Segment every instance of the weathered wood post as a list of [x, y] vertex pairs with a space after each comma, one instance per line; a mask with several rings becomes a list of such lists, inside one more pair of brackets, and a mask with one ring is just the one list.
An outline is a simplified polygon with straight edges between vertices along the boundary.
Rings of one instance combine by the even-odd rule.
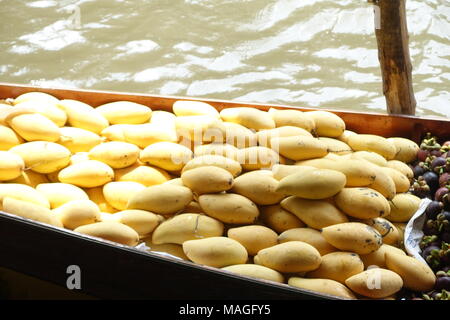
[[412, 68], [409, 51], [406, 12], [405, 4], [406, 0], [368, 0], [374, 4], [375, 18], [375, 30], [378, 47], [378, 55], [381, 69], [383, 84], [383, 92], [385, 96], [388, 114], [404, 114], [415, 115], [416, 101], [414, 95], [412, 84]]

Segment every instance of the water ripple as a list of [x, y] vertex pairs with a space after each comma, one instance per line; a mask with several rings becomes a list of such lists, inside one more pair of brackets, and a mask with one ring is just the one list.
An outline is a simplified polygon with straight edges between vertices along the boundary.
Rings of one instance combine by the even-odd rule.
[[[0, 81], [63, 87], [75, 87], [175, 95], [181, 95], [242, 101], [386, 112], [374, 28], [374, 18], [372, 4], [350, 0], [244, 0], [120, 0], [112, 1], [90, 0], [15, 0], [13, 5], [7, 5], [8, 1], [0, 1], [1, 34], [0, 43]], [[417, 115], [450, 116], [449, 102], [450, 72], [450, 2], [446, 0], [409, 0], [406, 2], [415, 95], [418, 104]], [[80, 14], [80, 25], [75, 27], [72, 20], [77, 9]]]

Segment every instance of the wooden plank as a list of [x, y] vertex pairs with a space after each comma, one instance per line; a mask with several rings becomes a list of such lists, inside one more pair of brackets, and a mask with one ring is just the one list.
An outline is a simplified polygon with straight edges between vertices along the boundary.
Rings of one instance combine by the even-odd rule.
[[375, 5], [378, 9], [374, 12], [380, 16], [378, 18], [380, 23], [379, 28], [375, 29], [378, 47], [378, 55], [381, 69], [383, 84], [383, 92], [385, 96], [388, 114], [403, 114], [414, 115], [416, 106], [412, 83], [412, 66], [409, 52], [407, 22], [405, 4], [406, 0], [376, 0]]
[[[104, 103], [120, 100], [127, 100], [143, 104], [155, 109], [171, 111], [173, 103], [178, 100], [191, 100], [207, 102], [220, 110], [224, 108], [239, 107], [243, 106], [256, 108], [262, 110], [267, 110], [272, 107], [283, 109], [297, 109], [303, 111], [319, 110], [314, 108], [309, 108], [271, 104], [245, 103], [231, 101], [211, 99], [202, 99], [187, 97], [166, 96], [132, 93], [113, 92], [93, 90], [66, 89], [48, 88], [14, 84], [0, 83], [0, 99], [13, 98], [23, 93], [34, 91], [45, 92], [53, 95], [60, 99], [73, 99], [82, 101], [94, 106], [98, 106]], [[345, 110], [329, 109], [325, 109], [339, 115], [345, 122], [348, 129], [360, 133], [370, 133], [380, 135], [386, 137], [392, 137], [396, 136], [408, 138], [419, 142], [420, 138], [428, 132], [430, 132], [445, 140], [450, 139], [450, 120], [442, 118], [420, 117], [404, 115], [393, 115], [372, 113], [354, 112]]]

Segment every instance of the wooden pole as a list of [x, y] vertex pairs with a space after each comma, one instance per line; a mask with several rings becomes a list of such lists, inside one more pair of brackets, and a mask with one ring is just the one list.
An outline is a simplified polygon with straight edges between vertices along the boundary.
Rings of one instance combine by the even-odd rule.
[[409, 51], [406, 13], [405, 4], [406, 0], [373, 0], [375, 12], [376, 30], [375, 29], [378, 47], [378, 55], [381, 69], [383, 84], [383, 90], [386, 100], [387, 110], [389, 114], [402, 114], [415, 115], [416, 101], [414, 95], [412, 84], [412, 69]]

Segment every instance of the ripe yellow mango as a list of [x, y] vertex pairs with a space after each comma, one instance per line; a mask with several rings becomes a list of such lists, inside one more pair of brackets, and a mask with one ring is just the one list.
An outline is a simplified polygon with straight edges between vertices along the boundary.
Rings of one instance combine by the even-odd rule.
[[123, 142], [117, 141], [113, 141], [109, 142], [103, 143], [92, 148], [89, 152], [89, 158], [93, 160], [97, 160], [107, 164], [111, 167], [115, 169], [119, 169], [127, 167], [133, 165], [138, 159], [140, 155], [140, 149], [136, 146], [130, 143]]
[[344, 130], [344, 132], [339, 136], [335, 138], [343, 142], [348, 143], [348, 138], [353, 135], [354, 135], [358, 134], [353, 131], [349, 130]]
[[373, 181], [368, 187], [377, 191], [383, 195], [387, 200], [392, 200], [395, 196], [397, 191], [396, 189], [396, 185], [394, 181], [389, 174], [385, 172], [382, 168], [372, 163], [369, 163], [375, 175], [375, 179]]
[[253, 225], [249, 226], [245, 226], [233, 228], [228, 229], [227, 234], [228, 238], [234, 239], [243, 245], [246, 249], [249, 255], [253, 256], [257, 255], [260, 250], [273, 246], [278, 244], [277, 238], [277, 234], [272, 230], [264, 226], [258, 225]]
[[152, 112], [151, 108], [141, 104], [128, 101], [116, 101], [108, 103], [99, 106], [94, 109], [104, 116], [108, 120], [110, 124], [139, 124], [143, 123], [148, 122], [151, 116]]
[[296, 161], [323, 157], [328, 153], [326, 144], [316, 138], [305, 136], [290, 136], [292, 137], [287, 137], [271, 138], [271, 146], [273, 150], [278, 151], [281, 155], [285, 157]]
[[206, 193], [215, 193], [219, 192], [226, 191], [232, 188], [234, 182], [233, 175], [228, 171], [224, 169], [214, 166], [203, 166], [205, 167], [200, 167], [189, 170], [182, 173], [181, 177], [183, 184], [191, 189], [195, 193], [198, 195]]
[[179, 171], [192, 159], [193, 153], [190, 149], [184, 146], [171, 142], [158, 142], [150, 145], [141, 151], [139, 159], [143, 162], [146, 162], [154, 166], [170, 171]]
[[350, 216], [361, 219], [366, 219], [389, 216], [391, 207], [385, 197], [381, 193], [369, 188], [361, 187], [359, 188], [344, 188], [336, 195], [335, 200], [337, 206], [343, 211]]
[[226, 138], [225, 143], [232, 145], [239, 149], [257, 146], [258, 142], [257, 137], [254, 130], [249, 129], [244, 126], [237, 123], [229, 122], [223, 122], [226, 132]]
[[303, 199], [295, 196], [291, 196], [281, 201], [281, 207], [296, 215], [303, 222], [310, 227], [319, 230], [323, 228], [337, 224], [348, 222], [347, 216], [332, 204], [325, 200], [315, 200]]
[[310, 271], [317, 269], [320, 265], [322, 260], [319, 252], [314, 247], [307, 243], [299, 241], [291, 241], [276, 245], [260, 250], [254, 259], [255, 263], [283, 273], [290, 273]]
[[81, 187], [85, 188], [89, 188], [101, 186], [113, 180], [114, 178], [114, 172], [112, 168], [106, 164], [102, 162], [95, 160], [87, 160], [69, 166], [60, 171], [58, 175], [58, 178], [60, 182], [71, 184]]
[[216, 118], [220, 118], [219, 112], [215, 108], [209, 104], [204, 102], [198, 101], [178, 100], [173, 104], [172, 109], [174, 114], [179, 117], [182, 116], [187, 116], [206, 115], [211, 116]]
[[265, 225], [272, 229], [278, 233], [281, 233], [287, 230], [295, 228], [301, 228], [306, 227], [304, 223], [292, 213], [284, 209], [278, 204], [276, 205], [266, 206], [262, 206], [260, 209], [261, 218]]
[[175, 121], [175, 125], [178, 138], [186, 139], [200, 144], [204, 142], [208, 142], [223, 143], [226, 138], [226, 128], [221, 120], [213, 116], [205, 115], [200, 115], [196, 116], [185, 116], [177, 117]]
[[231, 191], [246, 197], [258, 205], [271, 205], [279, 203], [285, 196], [281, 193], [276, 191], [279, 184], [277, 180], [273, 178], [271, 171], [261, 170], [256, 171], [252, 171], [239, 176], [234, 181]]
[[222, 193], [218, 194], [207, 194], [199, 196], [198, 202], [203, 210], [206, 214], [225, 223], [234, 224], [250, 224], [254, 223], [259, 215], [258, 207], [252, 201], [245, 197], [237, 194], [231, 194]]
[[332, 160], [324, 158], [319, 159], [315, 159], [299, 162], [296, 164], [302, 166], [312, 166], [321, 169], [326, 169], [338, 171], [344, 174], [346, 178], [346, 187], [361, 187], [366, 186], [374, 182], [376, 178], [375, 170], [371, 164], [366, 162], [367, 161], [352, 159], [344, 159]]
[[328, 243], [337, 248], [343, 251], [347, 251], [354, 252], [361, 255], [364, 254], [368, 254], [379, 249], [382, 244], [382, 238], [379, 232], [374, 228], [362, 223], [356, 222], [348, 222], [346, 223], [339, 223], [322, 229], [322, 234]]
[[329, 295], [347, 299], [356, 299], [355, 295], [344, 285], [336, 281], [328, 279], [309, 279], [297, 277], [290, 277], [287, 283], [291, 286], [316, 292]]
[[16, 97], [13, 102], [14, 105], [27, 101], [41, 101], [58, 102], [59, 100], [55, 97], [49, 94], [42, 92], [33, 91], [31, 92], [24, 93]]
[[311, 133], [304, 129], [298, 127], [292, 126], [283, 126], [273, 129], [260, 130], [255, 134], [258, 140], [258, 145], [270, 148], [271, 146], [271, 139], [280, 137], [299, 136], [304, 136], [313, 137]]
[[308, 132], [312, 132], [315, 128], [315, 122], [308, 114], [303, 112], [299, 110], [283, 110], [271, 108], [269, 109], [269, 113], [275, 122], [276, 127], [292, 126], [304, 129]]
[[100, 187], [86, 188], [84, 190], [89, 197], [90, 200], [97, 204], [97, 205], [102, 213], [109, 213], [107, 214], [118, 212], [118, 210], [112, 207], [106, 200], [103, 193], [103, 186], [98, 186]]
[[343, 134], [346, 128], [345, 123], [340, 117], [333, 113], [326, 111], [310, 111], [304, 113], [313, 119], [315, 123], [315, 131], [317, 135], [325, 137], [337, 138]]
[[275, 122], [269, 113], [254, 108], [246, 107], [236, 107], [234, 108], [225, 108], [220, 112], [220, 116], [223, 121], [236, 123], [251, 129], [257, 130], [266, 129], [270, 129], [275, 128]]
[[359, 134], [350, 136], [347, 143], [355, 151], [368, 151], [377, 153], [384, 157], [385, 159], [390, 160], [394, 159], [396, 154], [396, 148], [393, 142], [390, 141], [383, 137], [375, 135], [369, 134]]
[[218, 155], [235, 160], [237, 159], [238, 148], [230, 144], [212, 143], [210, 144], [200, 145], [195, 147], [194, 152], [194, 156], [197, 157], [207, 155]]
[[404, 175], [410, 180], [414, 178], [414, 174], [412, 169], [405, 163], [401, 161], [397, 160], [391, 160], [387, 162], [386, 166], [390, 168], [394, 169], [398, 171]]
[[84, 152], [88, 152], [94, 147], [102, 142], [102, 140], [100, 136], [90, 131], [78, 128], [72, 127], [61, 127], [60, 130], [60, 135], [59, 139], [56, 143], [63, 145], [73, 153]]
[[50, 204], [48, 200], [43, 195], [33, 188], [29, 186], [20, 184], [12, 183], [0, 183], [0, 211], [2, 208], [2, 203], [3, 199], [7, 197], [36, 204], [45, 208], [50, 209]]
[[182, 244], [186, 241], [189, 240], [199, 239], [211, 237], [219, 237], [223, 235], [224, 229], [223, 223], [213, 218], [203, 215], [195, 213], [184, 213], [174, 216], [174, 217], [164, 221], [155, 229], [152, 235], [152, 243], [157, 244], [163, 244], [167, 243]]
[[289, 195], [294, 195], [302, 198], [315, 200], [318, 199], [323, 199], [331, 197], [335, 195], [343, 189], [346, 184], [346, 176], [342, 173], [338, 171], [325, 169], [318, 169], [306, 172], [295, 173], [286, 177], [281, 180], [275, 190], [279, 193]]
[[0, 125], [0, 150], [5, 151], [6, 151], [17, 145], [21, 144], [24, 140], [15, 132], [10, 128], [6, 126], [2, 125]]
[[124, 210], [113, 214], [115, 220], [132, 228], [139, 234], [140, 238], [148, 237], [162, 221], [163, 219], [162, 217], [151, 212], [142, 210]]
[[353, 153], [350, 156], [351, 159], [365, 160], [370, 162], [375, 165], [383, 167], [383, 166], [387, 166], [388, 161], [382, 156], [379, 154], [375, 152], [365, 151], [357, 151]]
[[22, 184], [30, 186], [34, 188], [38, 185], [42, 183], [49, 183], [49, 180], [46, 175], [37, 173], [31, 170], [27, 170], [29, 171], [23, 171], [20, 176], [15, 179], [7, 181], [10, 183], [13, 183]]
[[361, 221], [373, 227], [380, 233], [383, 238], [383, 243], [389, 245], [397, 246], [399, 243], [401, 239], [400, 238], [400, 234], [396, 227], [389, 221], [386, 219], [380, 217]]
[[0, 209], [8, 213], [12, 214], [36, 221], [44, 223], [58, 227], [63, 227], [61, 221], [47, 208], [28, 201], [24, 201], [14, 198], [7, 196], [2, 199], [2, 207]]
[[79, 233], [84, 234], [95, 237], [129, 246], [134, 246], [138, 244], [139, 240], [139, 235], [135, 230], [128, 226], [118, 222], [108, 221], [98, 222], [78, 227], [74, 231]]
[[409, 256], [387, 251], [385, 254], [386, 264], [387, 268], [398, 274], [403, 280], [403, 285], [407, 288], [415, 291], [424, 292], [432, 290], [435, 284], [436, 278], [435, 274], [429, 266], [414, 258]]
[[285, 161], [277, 152], [270, 148], [265, 147], [261, 146], [251, 147], [238, 150], [238, 161], [241, 165], [243, 169], [247, 171], [258, 170], [266, 168], [270, 168], [274, 165], [280, 163], [284, 163]]
[[129, 181], [136, 182], [148, 187], [149, 186], [161, 184], [170, 180], [171, 176], [167, 172], [162, 169], [156, 167], [144, 165], [138, 163], [137, 163], [125, 168], [115, 170], [115, 181]]
[[39, 173], [48, 174], [59, 170], [67, 166], [70, 161], [71, 152], [65, 147], [55, 143], [43, 141], [34, 141], [18, 145], [10, 149], [9, 151], [19, 155], [24, 161], [27, 168]]
[[307, 278], [314, 278], [329, 279], [337, 281], [344, 284], [347, 279], [351, 277], [364, 271], [364, 265], [358, 254], [350, 252], [333, 252], [322, 256], [322, 261], [318, 269], [307, 273]]
[[186, 164], [183, 168], [182, 173], [195, 168], [207, 166], [213, 166], [222, 168], [226, 170], [231, 173], [234, 177], [238, 176], [242, 170], [241, 164], [235, 160], [231, 159], [218, 155], [206, 155], [200, 156], [194, 158], [186, 163]]
[[52, 209], [59, 207], [68, 202], [74, 200], [89, 200], [88, 196], [84, 190], [76, 186], [70, 184], [62, 183], [43, 183], [36, 186], [36, 190], [41, 193], [47, 198], [50, 203]]
[[[133, 125], [116, 124], [118, 125], [112, 125], [107, 127], [101, 131], [100, 135], [104, 140], [111, 141], [121, 141], [125, 142], [126, 140], [125, 134], [125, 130], [128, 126], [129, 127]], [[133, 143], [130, 141], [126, 141], [131, 143]], [[134, 144], [138, 145], [137, 143]]]
[[244, 276], [271, 281], [282, 283], [284, 282], [284, 278], [282, 274], [276, 271], [266, 267], [260, 265], [252, 264], [237, 264], [232, 266], [223, 267], [222, 270], [228, 271], [234, 273]]
[[109, 122], [102, 114], [97, 111], [91, 106], [87, 104], [80, 101], [68, 99], [63, 99], [65, 100], [61, 100], [56, 104], [65, 111], [68, 117], [67, 121], [70, 126], [79, 128], [94, 132], [94, 133], [99, 134], [106, 128], [109, 126]]
[[346, 280], [345, 283], [350, 289], [359, 294], [371, 298], [384, 298], [392, 295], [401, 290], [403, 286], [403, 280], [398, 274], [390, 270], [379, 268], [373, 268], [355, 275], [354, 275]]
[[403, 255], [407, 254], [402, 250], [393, 246], [387, 244], [383, 244], [379, 249], [373, 252], [368, 254], [360, 255], [361, 260], [365, 263], [364, 264], [365, 269], [370, 268], [368, 267], [373, 266], [381, 268], [386, 268], [386, 260], [385, 258], [386, 252], [391, 252]]
[[277, 164], [272, 167], [273, 177], [278, 180], [280, 180], [288, 176], [289, 175], [296, 173], [303, 173], [315, 170], [316, 168], [312, 166], [301, 165], [291, 165]]
[[189, 259], [195, 263], [209, 266], [219, 268], [225, 267], [231, 265], [247, 263], [248, 255], [246, 249], [238, 242], [232, 239], [225, 237], [208, 237], [210, 238], [191, 240], [185, 241], [182, 246], [184, 252]]
[[23, 108], [35, 110], [35, 112], [40, 114], [44, 116], [55, 123], [59, 127], [64, 126], [67, 120], [67, 115], [64, 110], [58, 107], [57, 101], [53, 101], [40, 99], [29, 100], [19, 103], [14, 106], [17, 108]]
[[392, 222], [408, 222], [409, 220], [414, 214], [418, 210], [421, 200], [421, 199], [414, 195], [405, 193], [398, 193], [393, 199], [390, 203], [391, 209], [390, 214], [385, 218]]
[[417, 159], [417, 154], [420, 148], [419, 147], [414, 141], [405, 138], [397, 137], [392, 137], [387, 139], [388, 141], [393, 143], [396, 149], [396, 153], [394, 159], [394, 160], [398, 160], [405, 163], [410, 163]]
[[84, 225], [92, 224], [101, 221], [100, 212], [98, 207], [95, 203], [90, 200], [86, 199], [81, 200], [72, 200], [65, 203], [53, 210], [53, 214], [57, 216], [62, 223], [63, 223], [64, 227], [72, 230]]
[[36, 113], [30, 113], [28, 114], [24, 114], [18, 115], [14, 117], [8, 121], [9, 126], [26, 141], [44, 141], [55, 142], [59, 140], [60, 136], [60, 131], [58, 126], [50, 120], [44, 116], [40, 114]]
[[193, 200], [193, 196], [192, 192], [189, 188], [175, 185], [164, 184], [147, 187], [143, 190], [138, 192], [131, 197], [128, 202], [127, 209], [139, 209], [165, 215], [170, 214], [174, 214], [182, 210]]
[[334, 154], [339, 155], [343, 155], [350, 154], [353, 152], [350, 146], [349, 146], [344, 142], [341, 141], [337, 139], [325, 137], [319, 137], [318, 139], [326, 145], [328, 152]]
[[403, 193], [408, 191], [410, 187], [410, 182], [408, 178], [402, 173], [401, 172], [396, 170], [389, 167], [382, 167], [381, 170], [385, 173], [391, 177], [394, 182], [396, 191], [398, 193]]
[[18, 178], [22, 173], [25, 168], [25, 164], [22, 158], [18, 155], [14, 153], [7, 151], [0, 151], [0, 181], [12, 180]]
[[[141, 148], [145, 148], [155, 143], [162, 142], [177, 142], [178, 138], [175, 129], [173, 128], [162, 125], [150, 123], [144, 123], [146, 124], [131, 125], [127, 125], [117, 130], [117, 141], [121, 137], [120, 130], [123, 132], [124, 141], [134, 144]], [[106, 129], [103, 131], [105, 134]]]
[[128, 202], [133, 196], [146, 188], [145, 186], [137, 182], [123, 181], [113, 182], [106, 183], [103, 187], [103, 193], [106, 200], [112, 207], [118, 210], [126, 210]]
[[296, 228], [288, 229], [281, 233], [278, 237], [278, 242], [282, 243], [290, 241], [302, 241], [307, 243], [311, 245], [317, 249], [322, 256], [329, 254], [330, 253], [339, 250], [332, 246], [325, 240], [320, 231], [310, 228], [305, 227]]

